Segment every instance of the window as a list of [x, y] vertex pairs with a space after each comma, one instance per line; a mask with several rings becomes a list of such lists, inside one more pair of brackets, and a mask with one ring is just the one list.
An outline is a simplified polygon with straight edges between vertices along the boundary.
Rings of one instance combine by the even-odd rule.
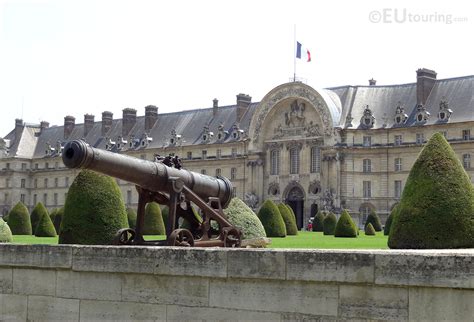
[[54, 186], [57, 187], [58, 187], [58, 178], [55, 178], [54, 181]]
[[235, 197], [237, 196], [237, 189], [238, 188], [234, 187], [232, 189], [232, 196]]
[[26, 163], [22, 163], [21, 166], [22, 171], [25, 171], [26, 169], [27, 164]]
[[366, 173], [370, 173], [371, 171], [371, 159], [364, 159], [363, 162], [363, 172]]
[[394, 141], [395, 145], [398, 146], [402, 144], [402, 135], [395, 135], [394, 138], [395, 138]]
[[394, 170], [397, 172], [402, 171], [402, 159], [400, 158], [395, 158], [394, 161]]
[[207, 157], [207, 150], [202, 150], [202, 159], [206, 159]]
[[192, 160], [192, 152], [188, 151], [187, 154], [187, 158], [188, 160]]
[[20, 200], [24, 205], [25, 203], [26, 195], [25, 194], [21, 194], [20, 196]]
[[232, 158], [236, 158], [237, 156], [237, 148], [232, 148], [232, 150], [231, 154]]
[[274, 149], [276, 150], [271, 150], [270, 155], [270, 174], [273, 175], [278, 175], [280, 171], [280, 150]]
[[203, 169], [201, 170], [201, 174], [206, 175], [206, 171], [207, 170]]
[[371, 145], [371, 136], [363, 136], [363, 146], [368, 147], [372, 146]]
[[417, 133], [416, 136], [416, 144], [423, 144], [424, 142], [424, 134], [422, 133]]
[[221, 158], [221, 149], [217, 149], [216, 152], [216, 158], [219, 159]]
[[58, 204], [58, 194], [56, 193], [54, 193], [53, 197], [54, 201], [54, 205], [57, 206]]
[[43, 203], [46, 207], [47, 204], [47, 201], [48, 197], [47, 193], [44, 193], [43, 196]]
[[470, 154], [464, 154], [463, 157], [463, 167], [466, 169], [470, 169], [471, 167], [471, 159]]
[[10, 188], [10, 179], [7, 178], [5, 182], [6, 182], [6, 188]]
[[300, 152], [298, 147], [294, 147], [290, 149], [290, 174], [297, 174], [299, 173], [300, 159]]
[[237, 168], [231, 168], [231, 180], [235, 180], [237, 176]]
[[35, 178], [34, 181], [34, 188], [37, 188], [38, 186], [38, 179]]
[[69, 177], [65, 177], [65, 186], [68, 187], [69, 187]]
[[219, 168], [217, 168], [215, 172], [216, 177], [217, 176], [221, 176], [221, 169]]
[[33, 197], [33, 205], [36, 205], [37, 203], [37, 194], [34, 194]]
[[313, 173], [319, 173], [320, 171], [320, 148], [318, 147], [312, 147], [311, 150], [311, 167], [310, 172]]
[[48, 186], [48, 178], [45, 178], [44, 181], [44, 187], [47, 188]]
[[5, 193], [4, 196], [5, 203], [7, 203], [9, 195], [8, 193]]
[[55, 162], [55, 169], [58, 169], [59, 167], [59, 163], [57, 162]]
[[45, 169], [49, 169], [49, 164], [47, 161], [45, 164]]
[[402, 189], [402, 181], [398, 180], [397, 179], [394, 183], [394, 188], [395, 198], [399, 198], [401, 197]]
[[462, 132], [462, 136], [463, 140], [470, 140], [470, 131], [469, 129], [467, 130], [463, 130]]
[[127, 205], [130, 206], [132, 202], [132, 192], [133, 191], [129, 190], [127, 192]]
[[364, 226], [367, 220], [368, 215], [371, 213], [371, 209], [368, 205], [364, 205], [361, 209], [362, 217], [362, 221], [359, 223], [362, 223]]
[[363, 181], [363, 197], [366, 198], [370, 198], [371, 196], [371, 181]]
[[447, 141], [448, 140], [447, 131], [440, 131], [440, 132], [444, 137]]
[[26, 179], [21, 179], [21, 188], [25, 188], [26, 184]]

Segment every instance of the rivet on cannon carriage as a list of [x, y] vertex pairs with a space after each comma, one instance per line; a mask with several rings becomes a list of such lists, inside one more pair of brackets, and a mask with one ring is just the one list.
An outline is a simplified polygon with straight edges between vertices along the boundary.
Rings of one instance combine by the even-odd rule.
[[[241, 231], [228, 221], [223, 212], [232, 198], [232, 183], [226, 178], [221, 176], [213, 177], [183, 169], [178, 157], [159, 159], [155, 162], [144, 160], [91, 147], [85, 142], [81, 140], [75, 140], [67, 143], [64, 148], [62, 156], [64, 164], [70, 168], [81, 168], [93, 170], [135, 184], [139, 195], [137, 215], [136, 229], [126, 228], [119, 230], [115, 239], [114, 243], [118, 245], [141, 245], [198, 246], [239, 247], [241, 243]], [[169, 207], [169, 214], [165, 240], [145, 240], [142, 233], [144, 225], [145, 208], [146, 204], [153, 201]], [[189, 229], [177, 228], [181, 217], [190, 224]], [[200, 216], [196, 217], [191, 202], [200, 209]]]

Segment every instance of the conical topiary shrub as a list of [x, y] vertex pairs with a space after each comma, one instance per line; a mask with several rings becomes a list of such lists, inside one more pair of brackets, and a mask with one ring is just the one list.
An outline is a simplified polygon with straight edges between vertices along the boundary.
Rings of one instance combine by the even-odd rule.
[[55, 216], [57, 215], [58, 209], [59, 208], [54, 208], [53, 210], [49, 212], [49, 215], [52, 222], [54, 223]]
[[264, 227], [267, 237], [286, 237], [286, 227], [282, 217], [277, 207], [274, 202], [270, 200], [266, 200], [263, 204], [258, 213], [258, 217]]
[[298, 234], [298, 230], [296, 224], [296, 220], [292, 214], [289, 210], [287, 205], [280, 203], [279, 205], [278, 203], [278, 208], [285, 224], [287, 235], [296, 235]]
[[394, 214], [396, 211], [398, 207], [398, 205], [394, 207], [387, 219], [384, 228], [384, 235], [387, 236], [388, 236], [390, 232], [391, 226], [393, 220]]
[[169, 207], [165, 205], [166, 206], [162, 206], [161, 210], [163, 221], [165, 226], [165, 230], [168, 225], [169, 209]]
[[365, 226], [367, 226], [370, 222], [375, 230], [376, 231], [382, 231], [382, 227], [379, 216], [377, 215], [375, 211], [371, 211], [368, 216], [366, 221]]
[[33, 209], [30, 217], [32, 229], [33, 234], [36, 234], [36, 228], [38, 227], [38, 223], [41, 221], [42, 217], [46, 215], [49, 216], [49, 214], [43, 203], [39, 202]]
[[64, 211], [64, 207], [62, 207], [58, 209], [57, 210], [54, 217], [53, 224], [55, 228], [57, 235], [59, 235], [60, 231], [61, 222], [63, 217]]
[[266, 237], [265, 229], [257, 216], [250, 207], [244, 203], [241, 199], [237, 198], [232, 198], [227, 208], [223, 210], [226, 216], [230, 223], [231, 223], [242, 231], [242, 239], [250, 239], [262, 237]]
[[389, 248], [406, 249], [451, 248], [474, 248], [474, 189], [469, 177], [463, 168], [459, 160], [447, 141], [441, 133], [436, 133], [430, 139], [420, 153], [410, 172], [398, 207], [392, 222], [388, 242]]
[[38, 237], [55, 237], [56, 235], [56, 231], [52, 221], [51, 220], [50, 216], [46, 213], [41, 216], [39, 221], [35, 230], [35, 236]]
[[335, 214], [331, 212], [326, 216], [325, 217], [323, 221], [323, 234], [326, 235], [334, 235], [337, 222], [337, 219]]
[[161, 213], [161, 209], [158, 203], [154, 202], [151, 202], [146, 205], [143, 232], [144, 235], [165, 235], [166, 231]]
[[29, 212], [25, 205], [21, 202], [18, 202], [10, 212], [9, 214], [8, 223], [9, 226], [13, 235], [32, 235], [32, 229]]
[[9, 243], [13, 241], [12, 234], [12, 233], [9, 226], [8, 225], [1, 217], [0, 220], [0, 243]]
[[127, 217], [123, 199], [119, 188], [115, 180], [111, 177], [88, 170], [82, 170], [77, 176], [69, 189], [64, 209], [64, 213], [61, 224], [59, 239], [59, 244], [75, 244], [98, 245], [110, 244], [114, 239], [119, 229], [128, 227]]
[[376, 234], [375, 228], [373, 227], [372, 223], [368, 223], [365, 227], [365, 235], [371, 236], [375, 236]]
[[324, 227], [323, 223], [325, 216], [325, 215], [322, 211], [318, 211], [318, 212], [314, 218], [313, 223], [313, 231], [318, 232], [322, 232], [324, 231]]
[[8, 213], [4, 215], [2, 219], [6, 222], [8, 221], [9, 213]]
[[335, 237], [357, 237], [358, 233], [358, 231], [357, 227], [351, 217], [347, 211], [348, 210], [343, 210], [343, 211], [336, 225], [335, 233]]
[[136, 227], [137, 214], [135, 210], [132, 208], [126, 208], [128, 223], [130, 228], [135, 229]]

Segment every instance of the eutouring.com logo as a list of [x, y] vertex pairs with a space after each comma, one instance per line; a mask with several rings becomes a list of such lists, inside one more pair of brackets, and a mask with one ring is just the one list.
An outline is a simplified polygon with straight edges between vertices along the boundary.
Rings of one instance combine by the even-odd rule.
[[404, 23], [432, 23], [451, 24], [457, 22], [467, 22], [469, 18], [465, 17], [456, 17], [451, 14], [442, 13], [436, 12], [420, 13], [416, 13], [412, 12], [405, 8], [383, 8], [385, 9], [371, 11], [368, 17], [370, 22], [373, 23], [401, 24]]

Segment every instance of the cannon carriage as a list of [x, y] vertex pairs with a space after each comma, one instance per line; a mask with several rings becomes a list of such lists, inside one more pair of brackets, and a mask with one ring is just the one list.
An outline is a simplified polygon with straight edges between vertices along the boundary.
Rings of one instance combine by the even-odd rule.
[[[67, 167], [88, 169], [108, 175], [135, 184], [139, 196], [137, 214], [136, 229], [125, 228], [118, 231], [114, 243], [118, 245], [154, 245], [214, 247], [239, 247], [241, 243], [241, 231], [229, 222], [223, 212], [223, 208], [227, 207], [232, 197], [232, 183], [226, 178], [221, 176], [213, 177], [183, 169], [178, 158], [172, 159], [168, 158], [155, 162], [144, 160], [91, 147], [85, 142], [81, 140], [76, 140], [66, 143], [62, 154], [63, 162]], [[166, 239], [149, 241], [143, 238], [144, 221], [146, 204], [153, 201], [169, 207], [169, 215], [166, 230]], [[189, 223], [189, 229], [177, 228], [181, 217]], [[200, 209], [200, 216], [196, 216], [193, 211], [191, 202]]]

